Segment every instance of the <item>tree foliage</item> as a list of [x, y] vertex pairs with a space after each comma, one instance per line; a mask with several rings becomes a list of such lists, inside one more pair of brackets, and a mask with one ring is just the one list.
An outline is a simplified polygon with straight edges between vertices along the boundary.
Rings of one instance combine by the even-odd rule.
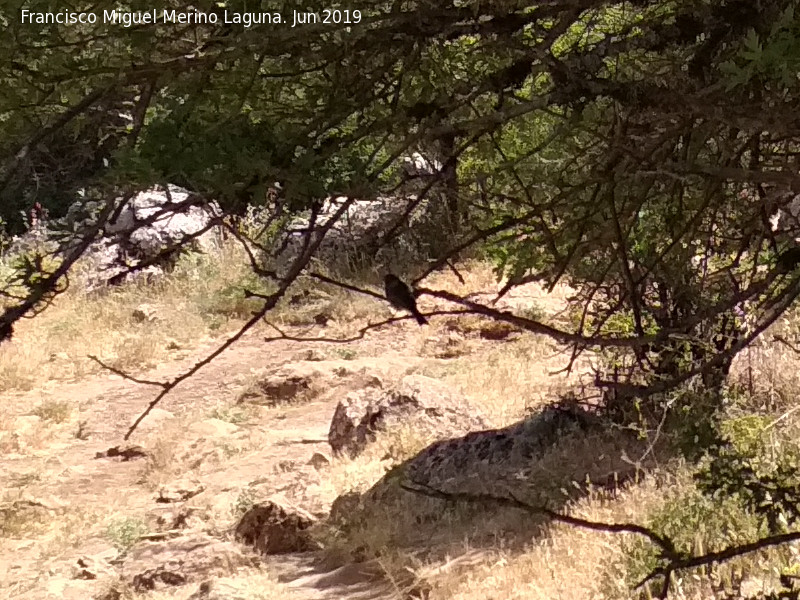
[[[441, 290], [421, 291], [570, 344], [573, 362], [590, 348], [599, 351], [595, 381], [608, 407], [628, 423], [634, 411], [646, 427], [660, 401], [689, 426], [696, 441], [704, 431], [721, 447], [700, 480], [708, 494], [739, 492], [744, 502], [774, 530], [797, 518], [796, 469], [725, 444], [711, 421], [722, 400], [722, 384], [734, 357], [788, 309], [800, 293], [798, 226], [791, 218], [773, 226], [775, 214], [788, 211], [798, 194], [800, 29], [795, 3], [788, 0], [547, 0], [355, 0], [340, 6], [315, 0], [252, 3], [241, 0], [75, 2], [72, 11], [195, 11], [218, 15], [218, 22], [144, 25], [22, 23], [21, 10], [53, 12], [51, 1], [9, 0], [0, 11], [0, 218], [11, 234], [23, 232], [28, 212], [38, 202], [54, 219], [76, 211], [90, 216], [77, 231], [62, 232], [57, 250], [28, 253], [16, 262], [16, 277], [1, 291], [0, 340], [11, 336], [13, 323], [42, 309], [65, 285], [71, 268], [135, 191], [157, 184], [178, 183], [236, 216], [255, 206], [268, 211], [265, 229], [274, 230], [287, 213], [306, 212], [310, 224], [295, 260], [279, 275], [266, 252], [249, 254], [255, 273], [276, 283], [246, 327], [194, 367], [167, 384], [136, 423], [171, 389], [209, 362], [263, 317], [307, 268], [323, 238], [354, 200], [399, 194], [402, 157], [419, 150], [434, 156], [443, 166], [434, 180], [424, 181], [377, 243], [386, 245], [430, 196], [452, 235], [439, 235], [416, 283], [460, 253], [476, 247], [494, 260], [505, 291], [526, 281], [572, 285], [572, 327], [560, 329]], [[757, 544], [697, 557], [673, 557], [650, 575], [663, 577], [666, 591], [671, 573], [758, 550]], [[279, 11], [289, 23], [246, 26], [222, 23], [225, 12]], [[352, 21], [290, 26], [294, 14], [349, 9]], [[317, 220], [323, 200], [331, 195], [347, 198], [330, 220]], [[232, 228], [238, 240], [257, 248], [260, 241]], [[273, 207], [274, 182], [281, 182], [281, 200]], [[790, 541], [776, 534], [767, 545]]]
[[[227, 213], [241, 213], [249, 205], [262, 205], [273, 181], [283, 183], [283, 207], [291, 211], [314, 209], [329, 194], [372, 199], [397, 189], [399, 158], [419, 148], [436, 154], [443, 165], [440, 180], [449, 218], [462, 227], [452, 246], [438, 248], [438, 259], [477, 244], [497, 259], [498, 273], [514, 284], [535, 278], [552, 287], [562, 280], [574, 286], [575, 330], [550, 332], [575, 346], [575, 358], [586, 348], [600, 346], [608, 354], [597, 380], [609, 398], [627, 400], [696, 381], [716, 389], [735, 355], [790, 305], [799, 290], [791, 266], [776, 268], [776, 257], [794, 244], [791, 227], [775, 233], [768, 219], [793, 199], [799, 184], [795, 173], [798, 30], [792, 2], [774, 0], [582, 2], [360, 1], [347, 7], [359, 22], [244, 26], [221, 23], [223, 12], [248, 11], [248, 2], [192, 2], [193, 10], [217, 14], [221, 22], [130, 26], [104, 24], [64, 26], [21, 23], [19, 1], [0, 12], [9, 32], [0, 43], [3, 118], [0, 122], [0, 205], [11, 230], [22, 228], [18, 213], [38, 201], [57, 217], [82, 198], [107, 200], [154, 183], [176, 182], [220, 203]], [[60, 275], [39, 278], [27, 298], [7, 307], [3, 319], [8, 327], [52, 292]], [[148, 4], [99, 2], [91, 10], [189, 10], [186, 2], [167, 0]], [[324, 13], [324, 4], [283, 2], [276, 8], [290, 21], [293, 11]], [[46, 2], [25, 2], [27, 10], [49, 10]], [[112, 217], [117, 205], [110, 201], [104, 218]], [[100, 220], [89, 237], [102, 231]]]

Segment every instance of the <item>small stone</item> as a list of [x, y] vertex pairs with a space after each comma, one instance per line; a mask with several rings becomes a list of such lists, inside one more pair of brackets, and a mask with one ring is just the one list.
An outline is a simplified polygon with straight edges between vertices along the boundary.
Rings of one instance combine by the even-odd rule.
[[177, 482], [166, 486], [162, 486], [159, 491], [156, 500], [157, 503], [176, 503], [183, 502], [201, 493], [205, 490], [204, 486], [198, 482]]
[[315, 452], [306, 464], [312, 466], [318, 470], [330, 465], [331, 461], [330, 457], [324, 453], [320, 452]]
[[256, 551], [264, 555], [268, 555], [307, 551], [313, 549], [315, 545], [308, 531], [315, 520], [313, 516], [299, 508], [283, 506], [273, 501], [267, 501], [255, 505], [245, 513], [237, 525], [235, 531], [236, 539], [248, 545], [253, 546]]
[[131, 316], [134, 321], [138, 323], [151, 322], [157, 320], [157, 310], [153, 305], [147, 304], [141, 304], [135, 309], [134, 309]]
[[124, 462], [146, 458], [147, 458], [149, 454], [142, 446], [136, 445], [123, 445], [110, 448], [108, 450], [96, 453], [95, 457], [96, 459], [107, 458], [113, 459], [119, 462]]

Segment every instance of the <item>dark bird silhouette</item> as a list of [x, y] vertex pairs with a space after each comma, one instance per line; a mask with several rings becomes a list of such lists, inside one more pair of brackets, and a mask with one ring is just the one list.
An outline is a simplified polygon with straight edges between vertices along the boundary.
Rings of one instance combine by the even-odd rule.
[[12, 324], [4, 321], [0, 321], [0, 342], [12, 339], [13, 333], [13, 328]]
[[800, 247], [793, 247], [780, 254], [777, 259], [777, 263], [780, 271], [786, 273], [793, 271], [800, 265]]
[[387, 299], [393, 307], [410, 312], [421, 326], [426, 324], [427, 320], [420, 313], [417, 307], [415, 297], [411, 290], [404, 282], [394, 275], [390, 273], [384, 277], [385, 293]]

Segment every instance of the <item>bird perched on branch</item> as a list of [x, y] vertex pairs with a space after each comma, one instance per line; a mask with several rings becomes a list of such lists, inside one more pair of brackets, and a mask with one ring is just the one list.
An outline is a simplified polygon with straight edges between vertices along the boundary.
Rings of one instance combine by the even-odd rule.
[[800, 247], [794, 247], [785, 251], [777, 257], [777, 262], [779, 271], [786, 273], [790, 272], [797, 268], [800, 263]]
[[420, 325], [426, 324], [427, 320], [420, 313], [417, 307], [415, 297], [410, 288], [401, 280], [393, 274], [389, 273], [384, 277], [385, 291], [385, 296], [392, 306], [398, 309], [405, 310], [411, 313]]

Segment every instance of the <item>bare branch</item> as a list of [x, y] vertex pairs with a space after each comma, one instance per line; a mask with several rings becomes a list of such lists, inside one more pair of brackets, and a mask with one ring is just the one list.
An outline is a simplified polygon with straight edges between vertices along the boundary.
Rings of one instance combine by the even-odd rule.
[[512, 493], [507, 496], [496, 496], [489, 494], [479, 494], [459, 492], [445, 492], [423, 483], [411, 480], [410, 485], [402, 482], [399, 487], [410, 492], [444, 500], [474, 502], [488, 502], [503, 506], [518, 508], [530, 514], [544, 515], [555, 521], [591, 530], [615, 533], [633, 533], [646, 537], [661, 549], [662, 556], [673, 559], [680, 559], [680, 554], [675, 550], [674, 543], [670, 539], [660, 535], [648, 528], [632, 523], [607, 523], [592, 521], [559, 513], [543, 506], [532, 505], [518, 499]]
[[95, 362], [105, 369], [125, 379], [138, 384], [154, 386], [164, 388], [168, 385], [167, 383], [150, 380], [136, 378], [112, 366], [105, 363], [94, 355], [87, 355], [87, 357]]

